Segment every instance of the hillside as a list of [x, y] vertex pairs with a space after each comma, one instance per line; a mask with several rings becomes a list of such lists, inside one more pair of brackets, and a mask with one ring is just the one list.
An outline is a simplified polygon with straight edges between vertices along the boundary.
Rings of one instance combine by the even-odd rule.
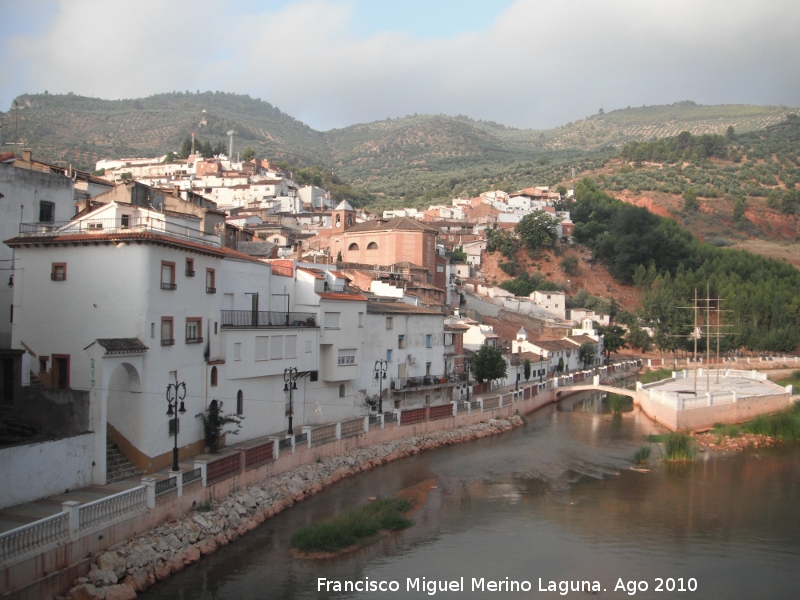
[[215, 92], [195, 93], [178, 92], [137, 99], [111, 101], [72, 95], [29, 94], [17, 98], [18, 109], [1, 114], [0, 142], [4, 144], [22, 137], [41, 159], [90, 169], [98, 158], [130, 156], [154, 156], [178, 149], [182, 141], [193, 132], [203, 141], [226, 142], [226, 131], [235, 129], [235, 151], [252, 145], [258, 155], [302, 166], [320, 164], [334, 169], [342, 178], [396, 203], [424, 202], [461, 193], [471, 194], [497, 187], [549, 183], [571, 173], [572, 167], [589, 168], [583, 155], [589, 151], [686, 130], [696, 134], [724, 132], [730, 124], [742, 133], [780, 122], [789, 110], [785, 107], [736, 106], [701, 106], [687, 101], [670, 105], [615, 110], [549, 130], [522, 130], [460, 116], [416, 115], [318, 132], [266, 102], [240, 95]]

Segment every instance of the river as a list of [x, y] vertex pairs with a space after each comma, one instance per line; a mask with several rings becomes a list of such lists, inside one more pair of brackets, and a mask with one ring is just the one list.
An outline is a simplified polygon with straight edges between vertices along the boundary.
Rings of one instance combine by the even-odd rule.
[[[630, 597], [619, 586], [637, 585], [636, 598], [689, 597], [707, 599], [788, 599], [800, 596], [800, 448], [792, 444], [733, 453], [702, 452], [694, 463], [667, 464], [651, 459], [650, 472], [631, 471], [631, 458], [648, 434], [664, 430], [637, 410], [614, 418], [598, 395], [585, 392], [526, 416], [527, 424], [505, 434], [419, 454], [342, 481], [268, 521], [242, 539], [147, 591], [142, 598], [225, 600], [355, 598], [423, 598], [430, 594], [406, 589], [418, 577], [420, 588], [431, 581], [464, 581], [464, 593], [436, 592], [436, 597], [562, 597], [560, 591], [540, 592], [538, 586], [573, 581], [598, 581], [600, 597]], [[385, 496], [432, 479], [426, 504], [412, 515], [414, 526], [363, 549], [330, 560], [294, 560], [289, 553], [291, 535], [300, 527], [323, 520], [373, 496]], [[334, 581], [397, 581], [399, 592], [318, 592], [318, 578]], [[530, 582], [530, 591], [489, 593], [488, 581]], [[473, 580], [483, 578], [484, 591], [472, 591]], [[587, 597], [587, 592], [570, 591], [568, 597]]]

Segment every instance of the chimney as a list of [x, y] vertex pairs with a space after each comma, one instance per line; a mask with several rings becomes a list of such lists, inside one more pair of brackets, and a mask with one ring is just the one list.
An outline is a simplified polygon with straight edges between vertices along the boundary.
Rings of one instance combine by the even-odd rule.
[[32, 159], [32, 153], [31, 149], [27, 148], [22, 150], [22, 161], [30, 163]]

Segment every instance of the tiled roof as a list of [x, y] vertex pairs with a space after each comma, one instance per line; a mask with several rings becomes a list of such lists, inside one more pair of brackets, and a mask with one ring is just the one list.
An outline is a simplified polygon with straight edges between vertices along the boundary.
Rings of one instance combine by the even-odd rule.
[[325, 279], [325, 275], [323, 271], [319, 269], [313, 268], [302, 267], [298, 266], [296, 270], [301, 271], [308, 273], [317, 279]]
[[122, 231], [101, 234], [89, 233], [81, 233], [62, 235], [20, 236], [3, 241], [11, 247], [66, 244], [99, 243], [107, 243], [137, 241], [152, 242], [169, 246], [191, 250], [223, 258], [231, 258], [258, 262], [262, 262], [248, 255], [229, 248], [206, 245], [201, 243], [154, 233], [150, 231]]
[[469, 330], [470, 328], [466, 325], [446, 323], [444, 326], [445, 331], [460, 332], [464, 332]]
[[345, 279], [351, 282], [351, 278], [349, 277], [344, 273], [340, 271], [330, 270], [332, 271], [329, 271], [330, 274], [337, 278]]
[[574, 336], [569, 336], [567, 339], [579, 345], [583, 345], [584, 343], [597, 344], [598, 341], [589, 336], [585, 334]]
[[576, 345], [566, 340], [552, 340], [548, 341], [540, 340], [536, 342], [532, 342], [532, 344], [538, 347], [548, 351], [574, 350]]
[[433, 309], [415, 306], [407, 303], [394, 301], [390, 302], [384, 301], [370, 301], [367, 306], [367, 314], [416, 314], [437, 316], [444, 317], [443, 313], [437, 310]]
[[415, 219], [407, 217], [397, 217], [386, 220], [382, 219], [367, 221], [362, 223], [358, 223], [347, 229], [346, 233], [355, 232], [386, 231], [391, 230], [424, 231], [438, 233], [438, 229], [427, 225]]
[[107, 338], [105, 339], [96, 339], [97, 343], [101, 345], [109, 354], [126, 353], [136, 353], [148, 351], [148, 348], [142, 341], [137, 338]]
[[348, 301], [367, 301], [367, 298], [363, 295], [359, 293], [355, 293], [353, 294], [349, 293], [333, 292], [317, 292], [317, 294], [320, 298], [325, 300]]

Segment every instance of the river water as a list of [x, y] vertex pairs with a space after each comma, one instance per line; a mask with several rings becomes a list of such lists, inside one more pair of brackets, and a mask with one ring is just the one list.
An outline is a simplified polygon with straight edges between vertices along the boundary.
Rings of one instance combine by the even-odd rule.
[[[589, 597], [585, 591], [538, 591], [552, 582], [598, 581], [598, 597], [623, 598], [636, 585], [638, 598], [781, 599], [800, 598], [800, 448], [793, 444], [734, 453], [701, 453], [693, 464], [663, 464], [651, 459], [650, 472], [633, 472], [631, 458], [648, 434], [664, 430], [637, 410], [612, 418], [600, 396], [586, 392], [528, 415], [526, 424], [509, 433], [422, 453], [340, 482], [271, 519], [245, 537], [144, 593], [146, 599], [203, 599], [226, 600], [353, 598], [423, 598], [430, 581], [463, 581], [463, 593], [438, 591], [436, 597]], [[412, 515], [414, 526], [363, 549], [330, 560], [294, 560], [289, 553], [291, 535], [300, 527], [325, 520], [352, 505], [367, 502], [370, 496], [387, 496], [430, 479], [430, 492], [423, 507]], [[319, 577], [333, 582], [396, 581], [399, 592], [318, 592]], [[531, 591], [488, 592], [488, 581], [530, 582]], [[484, 591], [473, 591], [473, 579], [484, 579]], [[419, 592], [407, 587], [419, 577]]]

